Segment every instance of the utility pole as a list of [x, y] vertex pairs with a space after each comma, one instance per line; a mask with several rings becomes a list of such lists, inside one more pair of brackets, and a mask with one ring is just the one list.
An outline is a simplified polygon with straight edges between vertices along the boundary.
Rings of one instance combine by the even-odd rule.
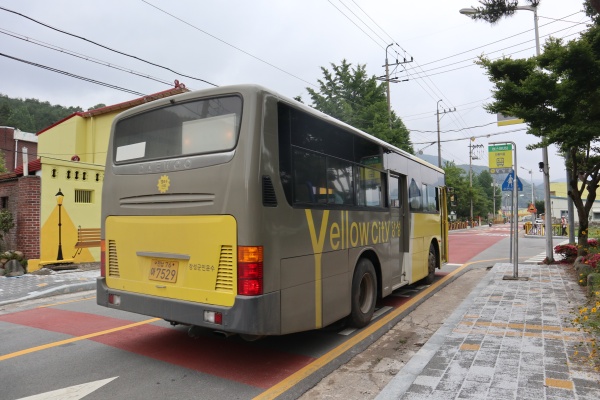
[[[436, 105], [437, 127], [438, 154], [438, 167], [442, 169], [441, 154], [441, 150], [440, 129], [440, 120], [441, 120], [440, 116], [439, 103], [443, 100], [439, 99]], [[449, 109], [448, 110], [444, 109], [443, 108], [442, 117], [447, 113], [454, 112], [456, 111], [456, 106], [453, 110]]]
[[[483, 149], [483, 144], [477, 145], [469, 143], [469, 170], [470, 188], [472, 193], [472, 175], [473, 177], [472, 168], [472, 160], [481, 158], [473, 154], [476, 149]], [[471, 192], [470, 199], [470, 222], [472, 228], [473, 226], [473, 196]], [[471, 141], [473, 141], [476, 139], [472, 136]]]
[[407, 79], [401, 80], [396, 77], [390, 79], [389, 66], [399, 66], [408, 63], [413, 62], [413, 57], [407, 61], [406, 58], [401, 63], [397, 58], [395, 63], [391, 64], [388, 61], [388, 49], [395, 44], [393, 43], [386, 46], [385, 65], [385, 76], [377, 77], [376, 79], [381, 81], [385, 81], [387, 85], [387, 96], [388, 118], [388, 123], [390, 130], [392, 125], [391, 120], [391, 105], [390, 86], [390, 82], [395, 83], [403, 82], [409, 80]]

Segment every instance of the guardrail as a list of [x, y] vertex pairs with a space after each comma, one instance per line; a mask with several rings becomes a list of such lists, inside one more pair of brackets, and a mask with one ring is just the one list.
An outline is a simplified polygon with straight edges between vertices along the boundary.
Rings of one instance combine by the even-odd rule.
[[[545, 236], [545, 224], [534, 224], [530, 222], [527, 222], [524, 224], [525, 234], [535, 236]], [[560, 224], [552, 224], [552, 236], [562, 236], [562, 228]], [[568, 236], [568, 226], [566, 232], [566, 236]]]

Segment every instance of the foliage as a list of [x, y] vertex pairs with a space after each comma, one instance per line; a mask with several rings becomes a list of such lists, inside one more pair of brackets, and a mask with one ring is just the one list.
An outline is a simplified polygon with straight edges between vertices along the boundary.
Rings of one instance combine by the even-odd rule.
[[494, 194], [496, 210], [500, 209], [502, 200], [500, 188], [497, 185], [492, 187], [493, 179], [490, 173], [484, 170], [479, 174], [473, 174], [472, 185], [466, 172], [452, 161], [448, 161], [443, 167], [446, 175], [446, 186], [454, 188], [457, 200], [457, 207], [452, 209], [448, 203], [448, 209], [455, 211], [458, 219], [463, 220], [470, 218], [470, 207], [471, 199], [473, 199], [473, 214], [474, 218], [480, 217], [487, 219], [488, 214], [492, 214], [494, 210]]
[[76, 112], [83, 111], [80, 107], [65, 107], [58, 105], [52, 105], [48, 102], [42, 102], [36, 99], [26, 99], [10, 98], [5, 95], [0, 95], [0, 126], [10, 126], [28, 132], [37, 132]]
[[[472, 19], [481, 20], [494, 24], [504, 17], [511, 16], [516, 12], [516, 8], [518, 5], [518, 0], [480, 0], [479, 3], [483, 6], [474, 8], [477, 12], [475, 14], [469, 15]], [[540, 2], [540, 0], [525, 0], [531, 6], [537, 6]]]
[[4, 209], [0, 211], [0, 240], [4, 240], [4, 234], [8, 233], [11, 229], [15, 226], [12, 213], [8, 210]]
[[563, 258], [561, 262], [570, 264], [574, 262], [575, 258], [577, 257], [578, 249], [576, 245], [572, 244], [566, 244], [564, 245], [559, 245], [555, 246], [554, 251], [557, 254], [562, 256]]
[[6, 167], [6, 162], [4, 152], [0, 152], [0, 173], [4, 173], [9, 171], [8, 170]]
[[535, 207], [537, 211], [538, 214], [545, 214], [545, 202], [542, 200], [536, 200], [535, 203]]
[[600, 371], [600, 356], [598, 352], [598, 337], [600, 337], [600, 291], [595, 291], [595, 298], [592, 298], [588, 305], [579, 308], [578, 313], [579, 315], [573, 320], [573, 324], [580, 330], [586, 333], [590, 339], [587, 346], [582, 343], [577, 344], [574, 356], [579, 357], [588, 362], [595, 371]]
[[[600, 85], [600, 27], [594, 25], [578, 39], [565, 44], [559, 39], [549, 39], [545, 44], [543, 54], [538, 57], [515, 60], [506, 58], [494, 61], [481, 57], [479, 61], [495, 86], [494, 101], [485, 108], [492, 113], [500, 112], [524, 119], [528, 124], [528, 133], [541, 139], [538, 143], [527, 148], [532, 149], [555, 144], [568, 159], [569, 184], [575, 189], [568, 192], [578, 213], [579, 225], [579, 243], [587, 243], [587, 230], [590, 211], [595, 199], [600, 177], [600, 93], [597, 89]], [[587, 246], [583, 245], [579, 251], [580, 256], [586, 254]]]
[[312, 107], [357, 128], [369, 133], [410, 153], [414, 153], [408, 131], [401, 119], [392, 111], [390, 116], [388, 112], [385, 84], [379, 84], [374, 76], [368, 78], [365, 65], [358, 64], [355, 68], [344, 59], [340, 65], [331, 64], [332, 71], [322, 67], [323, 79], [319, 81], [319, 91], [307, 88], [312, 101]]

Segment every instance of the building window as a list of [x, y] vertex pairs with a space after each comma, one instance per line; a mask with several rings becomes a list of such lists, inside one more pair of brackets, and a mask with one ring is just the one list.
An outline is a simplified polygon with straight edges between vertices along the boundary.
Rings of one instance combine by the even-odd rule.
[[0, 198], [1, 208], [4, 209], [8, 208], [8, 197], [2, 197]]
[[93, 190], [87, 190], [75, 189], [75, 203], [92, 203], [93, 201]]

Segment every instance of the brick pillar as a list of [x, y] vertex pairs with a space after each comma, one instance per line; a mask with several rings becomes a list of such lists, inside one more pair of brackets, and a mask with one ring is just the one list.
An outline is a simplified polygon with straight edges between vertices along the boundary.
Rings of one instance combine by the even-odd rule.
[[17, 250], [22, 251], [27, 259], [38, 259], [40, 255], [40, 227], [41, 205], [40, 197], [41, 191], [41, 182], [40, 177], [31, 175], [20, 177], [18, 183], [18, 209], [16, 214], [17, 238]]

